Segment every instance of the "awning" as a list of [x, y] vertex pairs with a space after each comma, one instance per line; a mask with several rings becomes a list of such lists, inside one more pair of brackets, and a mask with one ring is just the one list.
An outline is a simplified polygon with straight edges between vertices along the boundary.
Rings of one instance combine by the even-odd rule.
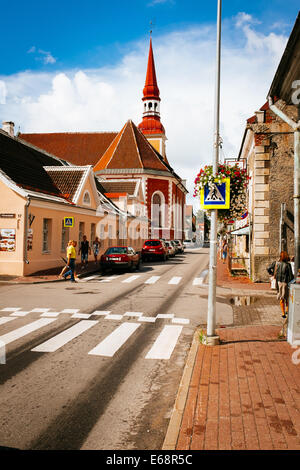
[[249, 235], [250, 231], [249, 233], [249, 226], [247, 226], [230, 232], [231, 235]]

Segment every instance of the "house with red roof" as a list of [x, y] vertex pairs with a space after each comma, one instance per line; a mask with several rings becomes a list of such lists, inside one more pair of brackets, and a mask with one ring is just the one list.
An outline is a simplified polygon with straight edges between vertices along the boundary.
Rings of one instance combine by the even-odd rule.
[[[118, 203], [119, 207], [124, 207], [125, 199], [130, 213], [148, 219], [147, 236], [153, 238], [184, 239], [184, 209], [187, 190], [184, 182], [170, 165], [166, 155], [166, 134], [160, 118], [160, 93], [157, 82], [152, 43], [150, 38], [148, 61], [145, 84], [143, 91], [143, 111], [142, 120], [137, 127], [132, 120], [128, 120], [119, 132], [27, 134], [19, 134], [22, 139], [76, 165], [92, 165], [95, 175], [103, 186], [113, 183], [113, 189], [106, 192], [116, 201], [116, 197], [122, 198]], [[131, 189], [124, 189], [125, 180], [138, 182], [138, 197], [130, 193]]]

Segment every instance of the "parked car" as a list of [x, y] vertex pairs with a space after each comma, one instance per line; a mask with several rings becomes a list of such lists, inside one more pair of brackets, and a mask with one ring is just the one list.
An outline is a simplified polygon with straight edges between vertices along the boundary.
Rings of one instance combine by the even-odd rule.
[[170, 242], [174, 248], [175, 252], [175, 256], [179, 251], [178, 247], [174, 240], [170, 240]]
[[143, 261], [150, 258], [162, 259], [165, 261], [167, 260], [169, 256], [169, 252], [166, 246], [164, 241], [157, 239], [151, 239], [145, 241], [142, 250], [142, 259]]
[[188, 239], [186, 240], [184, 240], [184, 244], [185, 248], [193, 248], [195, 247], [195, 243], [192, 240]]
[[100, 257], [100, 266], [103, 273], [109, 268], [114, 269], [121, 269], [132, 270], [134, 267], [139, 270], [140, 266], [141, 257], [140, 253], [135, 251], [132, 247], [126, 246], [115, 246], [113, 247], [109, 247], [104, 254]]
[[168, 250], [169, 254], [170, 257], [174, 257], [175, 255], [175, 249], [171, 242], [172, 241], [166, 241], [165, 244]]
[[179, 240], [174, 240], [174, 242], [177, 246], [178, 250], [179, 253], [183, 253], [184, 251], [184, 244]]

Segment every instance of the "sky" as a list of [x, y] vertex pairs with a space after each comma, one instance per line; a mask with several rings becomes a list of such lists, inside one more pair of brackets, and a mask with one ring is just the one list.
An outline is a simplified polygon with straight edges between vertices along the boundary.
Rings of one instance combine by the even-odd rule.
[[[123, 0], [111, 2], [99, 0], [50, 0], [35, 0], [7, 2], [2, 1], [0, 24], [1, 32], [0, 55], [0, 121], [13, 121], [18, 132], [119, 131], [129, 118], [138, 126], [142, 118], [142, 91], [145, 80], [149, 43], [149, 32], [151, 28], [156, 70], [161, 99], [161, 119], [166, 131], [168, 160], [178, 175], [187, 180], [189, 194], [186, 201], [197, 210], [198, 202], [193, 196], [194, 180], [201, 167], [212, 162], [213, 152], [213, 123], [216, 44], [216, 24], [217, 0], [203, 2], [198, 0]], [[222, 141], [221, 158], [235, 158], [239, 151], [247, 119], [265, 103], [270, 86], [299, 10], [299, 0], [228, 0], [222, 1], [221, 111], [220, 120]]]

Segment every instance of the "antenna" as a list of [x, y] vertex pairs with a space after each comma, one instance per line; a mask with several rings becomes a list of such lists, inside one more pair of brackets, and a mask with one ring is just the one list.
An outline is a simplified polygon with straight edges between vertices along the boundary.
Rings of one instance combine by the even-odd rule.
[[155, 25], [155, 20], [151, 20], [149, 24], [150, 24], [150, 29], [149, 34], [150, 32], [150, 37], [152, 37], [153, 28]]

